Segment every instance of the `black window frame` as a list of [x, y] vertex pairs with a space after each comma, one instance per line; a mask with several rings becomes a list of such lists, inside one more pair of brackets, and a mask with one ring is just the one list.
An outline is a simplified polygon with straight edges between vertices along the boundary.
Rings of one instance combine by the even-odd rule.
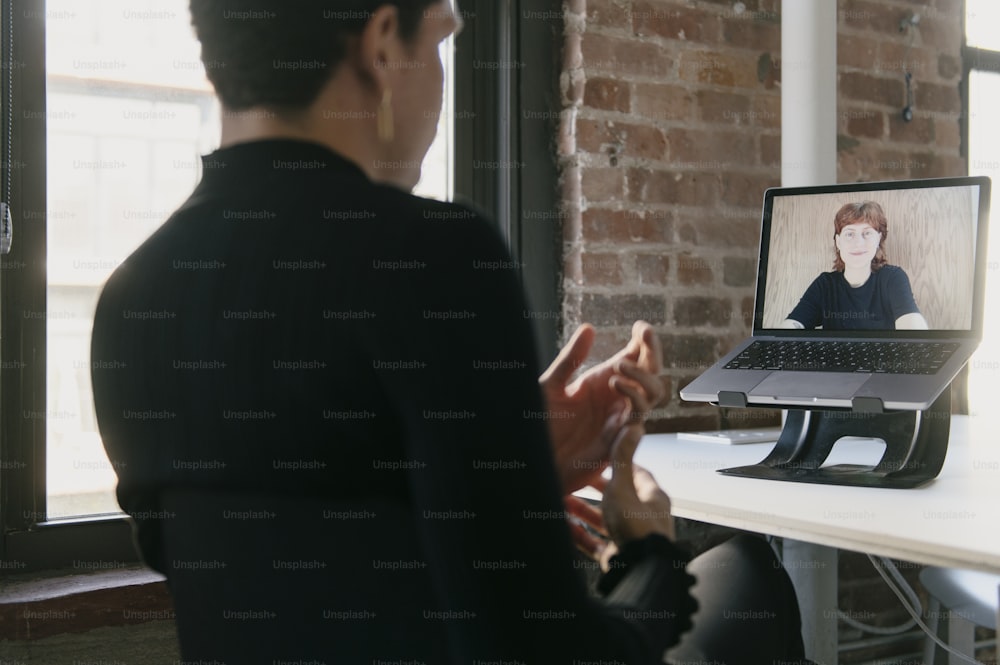
[[564, 25], [562, 0], [458, 0], [466, 26], [456, 39], [455, 134], [455, 200], [468, 200], [493, 217], [507, 241], [514, 259], [518, 263], [534, 326], [540, 359], [545, 364], [555, 356], [562, 331], [562, 214], [558, 190], [557, 138], [561, 104], [559, 80]]
[[960, 116], [960, 138], [961, 144], [960, 153], [966, 160], [966, 173], [971, 172], [968, 161], [970, 156], [969, 146], [970, 138], [970, 76], [973, 69], [995, 73], [1000, 73], [1000, 50], [994, 50], [968, 45], [966, 30], [967, 2], [963, 2], [962, 23], [962, 45], [961, 54], [963, 71], [960, 86], [961, 102], [963, 111]]
[[[10, 163], [4, 163], [1, 183], [10, 169], [14, 239], [11, 253], [0, 259], [0, 415], [0, 575], [57, 568], [106, 569], [138, 562], [129, 519], [121, 515], [46, 520], [46, 337], [44, 316], [25, 316], [25, 312], [46, 312], [46, 161], [45, 0], [16, 0], [0, 0], [0, 52], [3, 58], [0, 85], [3, 113], [0, 128], [0, 154], [11, 154]], [[456, 41], [455, 198], [469, 200], [496, 220], [516, 260], [523, 264], [522, 280], [531, 302], [542, 362], [554, 357], [561, 324], [561, 218], [558, 214], [557, 169], [554, 146], [559, 105], [558, 69], [562, 24], [561, 0], [464, 0], [459, 8], [467, 25]], [[527, 100], [538, 100], [549, 112], [539, 122], [521, 111]], [[554, 213], [541, 223], [524, 223], [522, 210], [548, 210]], [[472, 168], [475, 162], [524, 164], [516, 169]], [[6, 113], [9, 98], [14, 100], [13, 114]]]
[[[961, 111], [959, 121], [960, 145], [960, 156], [965, 158], [965, 174], [971, 173], [970, 152], [971, 107], [970, 102], [970, 77], [973, 70], [979, 70], [1000, 73], [1000, 51], [971, 46], [968, 43], [966, 28], [967, 18], [967, 0], [962, 3], [961, 27], [962, 35], [961, 58], [962, 62], [962, 76], [960, 86]], [[968, 378], [971, 365], [967, 364], [953, 382], [954, 397], [952, 402], [957, 405], [957, 413], [969, 413], [969, 385]]]
[[[11, 206], [14, 233], [11, 252], [0, 260], [0, 385], [0, 557], [5, 574], [53, 568], [81, 568], [89, 570], [137, 561], [129, 523], [121, 516], [90, 516], [73, 519], [46, 520], [46, 317], [46, 108], [44, 0], [5, 1], [0, 8], [0, 48], [4, 63], [0, 77], [3, 105], [0, 153], [4, 155], [4, 180], [9, 167]], [[9, 113], [10, 98], [15, 102]]]

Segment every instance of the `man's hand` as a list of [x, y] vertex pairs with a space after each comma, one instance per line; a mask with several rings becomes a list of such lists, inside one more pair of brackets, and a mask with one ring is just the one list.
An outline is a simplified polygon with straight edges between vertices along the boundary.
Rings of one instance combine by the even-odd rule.
[[602, 477], [596, 484], [603, 494], [601, 510], [605, 528], [612, 541], [620, 546], [633, 540], [639, 540], [652, 533], [658, 533], [672, 540], [675, 538], [675, 527], [669, 498], [647, 470], [634, 464], [633, 458], [644, 431], [640, 425], [633, 424], [623, 429], [613, 447], [612, 477], [607, 480]]
[[578, 549], [592, 559], [599, 561], [610, 541], [600, 510], [578, 496], [570, 494], [564, 497], [564, 504], [569, 522], [571, 536]]
[[675, 540], [675, 526], [669, 498], [648, 471], [633, 464], [633, 458], [644, 430], [639, 424], [631, 424], [621, 430], [612, 450], [612, 477], [606, 480], [603, 476], [594, 481], [594, 486], [603, 493], [600, 513], [602, 517], [601, 533], [609, 536], [611, 540], [598, 549], [594, 544], [585, 543], [593, 548], [604, 572], [608, 572], [611, 558], [628, 542], [641, 539], [652, 533], [659, 533], [671, 540]]
[[658, 377], [662, 369], [662, 353], [658, 337], [650, 324], [639, 320], [633, 326], [631, 339], [623, 349], [607, 360], [591, 368], [569, 383], [574, 373], [585, 360], [594, 341], [595, 332], [592, 326], [585, 324], [579, 327], [569, 342], [542, 376], [540, 382], [546, 402], [549, 426], [557, 468], [566, 495], [585, 486], [601, 474], [608, 464], [611, 446], [624, 425], [630, 421], [644, 421], [649, 412], [663, 400], [666, 391]]

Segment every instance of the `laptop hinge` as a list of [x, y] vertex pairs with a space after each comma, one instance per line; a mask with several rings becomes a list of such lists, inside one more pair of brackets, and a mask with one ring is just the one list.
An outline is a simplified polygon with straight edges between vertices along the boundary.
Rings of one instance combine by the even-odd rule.
[[748, 404], [747, 398], [745, 393], [736, 391], [720, 391], [718, 394], [718, 405], [721, 407], [728, 407], [747, 408]]
[[861, 413], [884, 413], [884, 405], [882, 399], [875, 397], [860, 396], [852, 398], [852, 410]]

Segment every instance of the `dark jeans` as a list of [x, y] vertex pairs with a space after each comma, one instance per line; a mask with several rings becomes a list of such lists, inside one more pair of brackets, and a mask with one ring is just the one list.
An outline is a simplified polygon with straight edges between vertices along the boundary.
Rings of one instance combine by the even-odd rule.
[[746, 535], [739, 535], [697, 556], [688, 566], [688, 571], [698, 579], [692, 591], [699, 604], [699, 609], [693, 617], [693, 628], [682, 636], [681, 643], [667, 652], [667, 662], [674, 665], [797, 665], [811, 662], [804, 659], [800, 612], [794, 589], [786, 572], [771, 547], [762, 538]]

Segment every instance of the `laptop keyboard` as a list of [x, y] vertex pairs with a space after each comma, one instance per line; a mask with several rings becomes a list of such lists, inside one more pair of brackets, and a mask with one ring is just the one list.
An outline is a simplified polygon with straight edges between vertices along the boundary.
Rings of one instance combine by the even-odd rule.
[[954, 351], [959, 347], [959, 343], [931, 342], [906, 342], [900, 341], [878, 342], [806, 341], [755, 341], [735, 358], [725, 365], [725, 369], [746, 369], [769, 370], [909, 374], [934, 374], [943, 366]]

